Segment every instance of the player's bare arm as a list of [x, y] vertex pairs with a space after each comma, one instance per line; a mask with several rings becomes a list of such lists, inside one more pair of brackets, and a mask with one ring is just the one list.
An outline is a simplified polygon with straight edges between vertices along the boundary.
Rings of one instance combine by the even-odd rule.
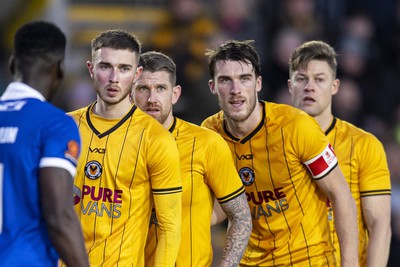
[[250, 210], [244, 192], [241, 195], [225, 203], [222, 203], [221, 206], [227, 216], [229, 220], [229, 225], [225, 242], [222, 259], [219, 267], [234, 266], [238, 266], [241, 259], [248, 244], [248, 242], [252, 229], [252, 224]]
[[226, 220], [227, 219], [227, 215], [226, 214], [223, 210], [221, 206], [218, 202], [219, 201], [215, 201], [211, 220], [211, 224], [212, 226], [220, 223]]
[[67, 170], [59, 168], [50, 167], [40, 168], [40, 186], [41, 200], [44, 218], [47, 224], [49, 236], [54, 246], [59, 253], [62, 260], [69, 266], [89, 266], [83, 239], [81, 228], [73, 207], [72, 197], [73, 180]]
[[369, 238], [367, 254], [367, 267], [378, 266], [386, 266], [389, 257], [391, 234], [391, 226], [390, 222], [391, 214], [390, 210], [391, 196], [389, 195], [385, 195], [381, 196], [371, 196], [362, 198], [362, 210], [369, 234]]
[[337, 166], [325, 177], [317, 181], [318, 186], [326, 195], [332, 204], [333, 210], [335, 217], [335, 228], [337, 232], [339, 240], [341, 255], [341, 266], [358, 266], [358, 237], [357, 214], [356, 205], [354, 199], [351, 194], [349, 187], [344, 178], [339, 166]]

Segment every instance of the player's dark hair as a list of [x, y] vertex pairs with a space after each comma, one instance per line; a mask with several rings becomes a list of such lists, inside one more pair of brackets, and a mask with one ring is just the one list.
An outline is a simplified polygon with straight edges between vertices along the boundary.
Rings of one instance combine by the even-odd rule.
[[214, 78], [215, 72], [215, 66], [217, 61], [229, 61], [227, 60], [235, 61], [239, 61], [247, 63], [252, 65], [255, 72], [255, 76], [257, 77], [261, 75], [261, 68], [260, 59], [255, 47], [253, 46], [254, 40], [239, 41], [235, 40], [231, 40], [218, 47], [214, 50], [208, 48], [205, 55], [209, 57], [209, 73], [211, 78]]
[[37, 21], [28, 23], [19, 28], [16, 33], [14, 39], [14, 56], [17, 60], [23, 57], [30, 57], [34, 56], [41, 57], [49, 53], [64, 53], [66, 45], [66, 38], [63, 32], [55, 25], [51, 23], [43, 21]]
[[139, 66], [143, 66], [143, 71], [148, 71], [153, 73], [159, 71], [163, 71], [167, 72], [170, 76], [170, 80], [172, 85], [175, 86], [176, 82], [176, 66], [172, 59], [166, 55], [160, 52], [153, 51], [149, 51], [142, 54], [141, 54], [139, 62]]
[[118, 29], [112, 29], [114, 30], [109, 30], [102, 32], [96, 37], [91, 41], [92, 59], [95, 53], [98, 49], [105, 48], [111, 48], [117, 50], [124, 50], [126, 49], [131, 51], [140, 55], [141, 51], [141, 44], [138, 38], [134, 35], [124, 30]]
[[39, 60], [53, 62], [56, 60], [63, 60], [66, 46], [66, 38], [64, 34], [57, 26], [52, 23], [43, 21], [33, 21], [25, 24], [19, 28], [15, 34], [14, 39], [13, 55], [18, 68], [19, 68], [22, 73], [28, 73], [30, 68], [32, 68]]
[[293, 73], [301, 68], [305, 68], [311, 60], [319, 60], [327, 62], [331, 69], [333, 73], [333, 78], [336, 78], [337, 68], [337, 61], [336, 59], [337, 55], [334, 49], [328, 44], [322, 41], [310, 41], [304, 43], [296, 49], [292, 54], [289, 60], [289, 77], [291, 77]]

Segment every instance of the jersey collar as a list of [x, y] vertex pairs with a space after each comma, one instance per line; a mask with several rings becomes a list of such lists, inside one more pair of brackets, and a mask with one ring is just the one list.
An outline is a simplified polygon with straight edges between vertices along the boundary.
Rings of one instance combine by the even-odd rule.
[[113, 132], [121, 126], [124, 122], [130, 118], [136, 109], [136, 105], [132, 105], [132, 107], [128, 113], [116, 124], [108, 130], [102, 133], [99, 132], [95, 127], [91, 121], [90, 113], [97, 101], [95, 101], [95, 102], [88, 106], [87, 110], [86, 111], [86, 118], [89, 126], [93, 132], [94, 133], [100, 138], [101, 138], [108, 135]]
[[169, 129], [168, 130], [171, 134], [174, 130], [176, 126], [176, 123], [177, 121], [175, 117], [173, 117], [173, 122]]
[[261, 130], [264, 124], [266, 115], [266, 110], [265, 103], [264, 101], [260, 101], [258, 102], [262, 104], [262, 117], [259, 124], [258, 124], [256, 128], [242, 139], [240, 139], [232, 135], [228, 130], [224, 119], [223, 123], [223, 127], [224, 131], [233, 141], [238, 142], [242, 144], [246, 143], [249, 140]]
[[335, 126], [337, 121], [336, 117], [333, 117], [333, 119], [330, 126], [328, 128], [325, 132], [325, 135], [328, 135], [330, 132]]
[[0, 99], [3, 100], [11, 100], [18, 99], [33, 98], [38, 99], [44, 102], [46, 100], [42, 94], [33, 88], [26, 84], [21, 82], [13, 82], [9, 84], [4, 93], [1, 97]]

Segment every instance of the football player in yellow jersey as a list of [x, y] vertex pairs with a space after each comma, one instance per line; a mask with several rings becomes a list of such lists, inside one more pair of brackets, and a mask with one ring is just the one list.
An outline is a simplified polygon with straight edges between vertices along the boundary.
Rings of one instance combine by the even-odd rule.
[[160, 124], [130, 102], [131, 88], [143, 69], [138, 66], [141, 46], [137, 38], [124, 30], [110, 30], [100, 33], [92, 42], [92, 60], [86, 63], [97, 94], [97, 101], [88, 106], [70, 113], [77, 122], [82, 140], [82, 152], [78, 162], [77, 173], [74, 183], [75, 206], [82, 227], [91, 266], [144, 266], [144, 250], [152, 207], [155, 206], [160, 227], [158, 243], [156, 249], [154, 266], [174, 266], [179, 248], [181, 227], [182, 187], [179, 164], [179, 153], [174, 139]]
[[[132, 98], [137, 106], [156, 119], [167, 129], [171, 132], [176, 141], [180, 155], [180, 163], [183, 188], [182, 227], [182, 237], [176, 266], [183, 267], [211, 266], [213, 253], [212, 248], [210, 223], [214, 200], [216, 198], [226, 213], [231, 224], [226, 237], [224, 251], [219, 266], [237, 266], [246, 248], [251, 231], [251, 219], [249, 209], [244, 192], [244, 187], [235, 169], [228, 146], [220, 136], [214, 132], [207, 129], [182, 120], [173, 116], [173, 106], [179, 99], [181, 92], [181, 87], [176, 84], [176, 66], [172, 59], [162, 53], [151, 51], [141, 55], [139, 65], [144, 69], [132, 92]], [[160, 227], [157, 221], [158, 217], [154, 216], [151, 221], [146, 250], [146, 266], [153, 266], [154, 248], [157, 242]]]
[[[332, 113], [332, 98], [339, 90], [340, 81], [336, 77], [337, 63], [335, 50], [327, 43], [320, 41], [310, 41], [303, 44], [295, 50], [291, 56], [288, 84], [294, 106], [303, 110], [316, 119], [322, 129], [328, 137], [338, 158], [339, 165], [347, 181], [357, 205], [358, 215], [359, 241], [359, 260], [360, 266], [386, 266], [388, 260], [391, 232], [390, 219], [391, 193], [390, 176], [383, 146], [375, 136], [347, 122], [334, 117]], [[340, 254], [338, 240], [333, 224], [338, 218], [332, 215], [331, 207], [328, 205], [328, 216], [331, 222], [331, 235], [336, 249], [335, 256], [340, 260]]]
[[218, 97], [219, 104], [222, 110], [204, 121], [203, 125], [219, 133], [229, 145], [239, 174], [246, 187], [246, 194], [252, 216], [253, 228], [249, 243], [239, 266], [336, 266], [333, 254], [333, 246], [330, 240], [328, 220], [326, 214], [326, 197], [330, 198], [337, 220], [336, 225], [342, 252], [342, 266], [358, 266], [358, 240], [355, 202], [337, 163], [337, 159], [328, 140], [315, 120], [300, 110], [288, 105], [278, 104], [258, 100], [257, 92], [261, 90], [262, 84], [259, 56], [251, 41], [241, 41], [231, 40], [212, 50], [208, 50], [210, 79], [209, 84], [211, 92]]

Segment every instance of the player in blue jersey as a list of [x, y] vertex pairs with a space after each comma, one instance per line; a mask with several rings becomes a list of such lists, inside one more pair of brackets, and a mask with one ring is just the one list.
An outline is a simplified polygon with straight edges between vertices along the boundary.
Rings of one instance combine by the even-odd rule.
[[76, 168], [76, 161], [79, 154], [80, 139], [76, 125], [72, 118], [46, 101], [50, 99], [62, 78], [66, 40], [65, 35], [52, 23], [39, 21], [28, 23], [20, 27], [15, 34], [13, 54], [10, 59], [10, 69], [14, 80], [6, 89], [0, 100], [0, 266], [56, 266], [60, 256], [68, 266], [89, 266], [80, 226], [73, 208], [73, 179]]

